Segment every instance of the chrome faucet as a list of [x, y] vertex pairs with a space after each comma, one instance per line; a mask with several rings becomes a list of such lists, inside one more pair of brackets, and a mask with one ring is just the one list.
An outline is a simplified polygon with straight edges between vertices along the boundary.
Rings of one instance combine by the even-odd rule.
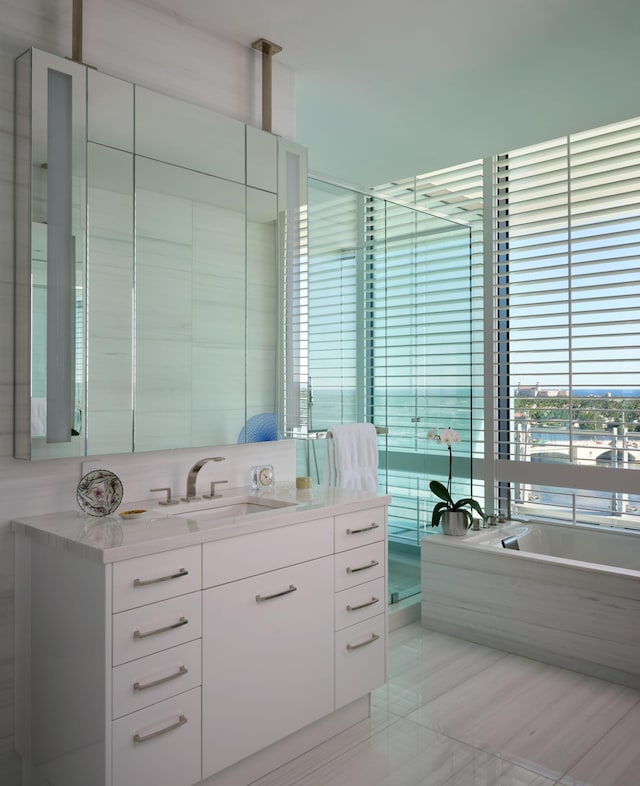
[[225, 457], [218, 456], [216, 457], [210, 457], [202, 459], [195, 463], [188, 472], [186, 491], [186, 496], [181, 500], [184, 502], [189, 502], [196, 498], [196, 482], [199, 471], [207, 462], [217, 462], [224, 461]]

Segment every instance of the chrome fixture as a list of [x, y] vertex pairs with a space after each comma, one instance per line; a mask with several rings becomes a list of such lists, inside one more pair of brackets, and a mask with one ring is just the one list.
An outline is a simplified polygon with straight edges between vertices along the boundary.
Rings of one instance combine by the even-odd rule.
[[217, 462], [224, 461], [225, 457], [218, 456], [216, 457], [208, 457], [200, 460], [192, 466], [188, 473], [186, 491], [186, 496], [182, 498], [182, 502], [189, 502], [196, 498], [196, 481], [199, 472], [204, 465], [209, 462]]
[[221, 484], [228, 483], [228, 480], [221, 480], [217, 481], [211, 481], [210, 494], [204, 494], [202, 498], [209, 499], [214, 499], [221, 498], [222, 494], [218, 493], [217, 495], [215, 489], [216, 485]]
[[172, 491], [170, 487], [150, 488], [150, 492], [166, 492], [166, 500], [160, 500], [158, 504], [163, 505], [172, 505], [179, 504], [179, 501], [172, 499]]

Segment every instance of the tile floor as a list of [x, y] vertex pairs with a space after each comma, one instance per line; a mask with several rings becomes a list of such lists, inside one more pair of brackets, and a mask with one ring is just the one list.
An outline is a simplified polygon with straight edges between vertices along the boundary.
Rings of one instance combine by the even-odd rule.
[[415, 623], [390, 633], [389, 683], [374, 692], [372, 717], [256, 782], [256, 786], [499, 786], [640, 786], [640, 692], [430, 631]]

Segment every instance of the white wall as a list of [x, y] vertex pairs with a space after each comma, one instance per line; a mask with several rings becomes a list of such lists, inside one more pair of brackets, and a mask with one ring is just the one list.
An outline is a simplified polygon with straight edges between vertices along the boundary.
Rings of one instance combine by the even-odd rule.
[[[13, 460], [13, 145], [14, 59], [31, 45], [61, 56], [71, 55], [71, 0], [0, 0], [0, 629], [0, 783], [7, 786], [18, 783], [13, 750], [13, 570], [11, 518], [75, 508], [75, 488], [82, 472], [80, 460], [57, 460], [29, 463]], [[107, 73], [204, 106], [252, 125], [260, 126], [260, 56], [248, 47], [219, 39], [183, 25], [180, 21], [144, 5], [132, 9], [126, 0], [84, 0], [84, 61]], [[125, 501], [145, 498], [148, 487], [170, 485], [181, 491], [190, 464], [208, 451], [203, 449], [113, 457], [101, 462], [124, 478]], [[292, 71], [273, 61], [273, 131], [291, 139], [295, 137], [294, 79]], [[294, 462], [287, 443], [257, 445], [257, 460], [273, 460], [280, 478], [295, 474]], [[245, 466], [255, 460], [243, 447], [219, 450], [228, 456], [224, 476], [239, 486], [244, 480]]]

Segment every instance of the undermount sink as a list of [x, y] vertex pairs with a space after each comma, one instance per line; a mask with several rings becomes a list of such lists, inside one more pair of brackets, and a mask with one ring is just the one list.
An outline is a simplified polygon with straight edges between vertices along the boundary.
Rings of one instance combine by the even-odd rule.
[[186, 510], [173, 515], [197, 520], [207, 519], [230, 518], [252, 514], [263, 513], [277, 509], [295, 506], [296, 502], [288, 502], [274, 499], [266, 500], [253, 499], [247, 500], [230, 502], [226, 505], [224, 500], [207, 508], [202, 508], [198, 510]]

